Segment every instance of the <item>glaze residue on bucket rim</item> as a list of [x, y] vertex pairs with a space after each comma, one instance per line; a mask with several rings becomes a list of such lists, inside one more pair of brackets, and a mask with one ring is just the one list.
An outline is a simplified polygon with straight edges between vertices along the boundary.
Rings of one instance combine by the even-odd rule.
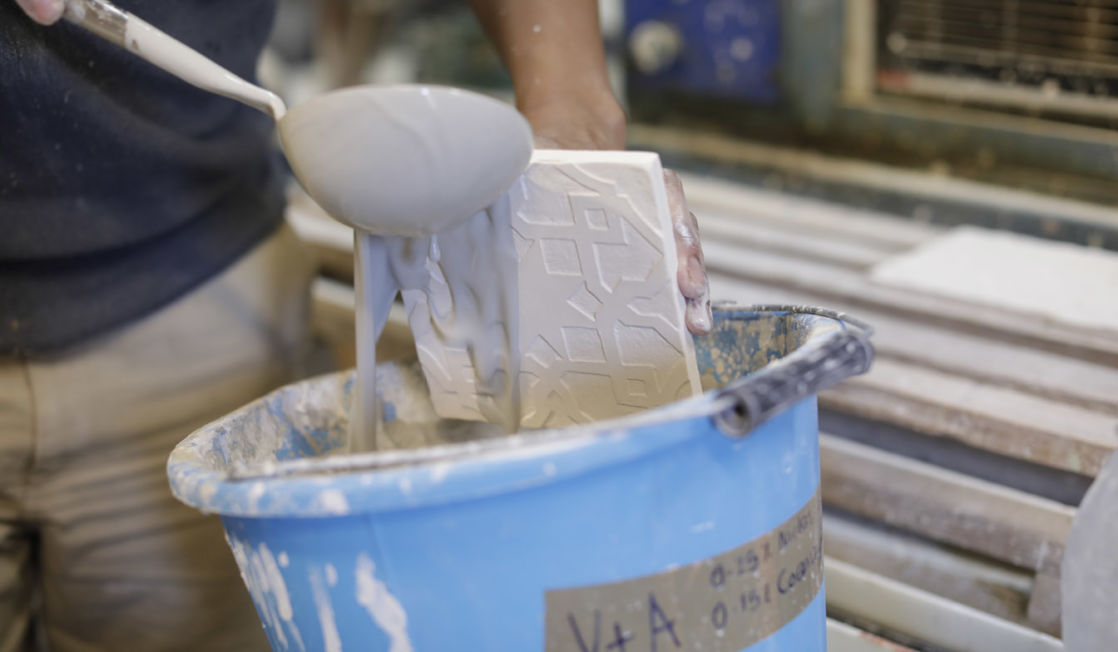
[[[193, 433], [174, 450], [167, 464], [174, 495], [199, 510], [233, 516], [322, 517], [401, 510], [466, 501], [550, 484], [657, 451], [710, 432], [706, 419], [725, 407], [713, 391], [656, 410], [583, 427], [551, 430], [409, 450], [388, 451], [336, 458], [322, 457], [344, 441], [353, 372], [324, 376], [284, 387]], [[787, 329], [775, 336], [771, 346], [788, 347], [779, 354], [767, 354], [761, 362], [774, 369], [801, 355], [826, 333], [846, 328], [841, 316], [813, 311], [804, 314], [812, 324], [797, 332]], [[785, 307], [762, 314], [757, 309], [721, 308], [721, 318], [781, 318], [799, 311]], [[390, 365], [377, 373], [402, 373]], [[672, 428], [654, 427], [670, 420], [675, 422]]]
[[[680, 416], [702, 415], [715, 401], [710, 393], [656, 411], [582, 428], [541, 431], [481, 441], [452, 444], [416, 450], [386, 451], [352, 456], [278, 462], [254, 468], [255, 475], [232, 477], [232, 455], [218, 441], [240, 448], [270, 447], [279, 437], [256, 441], [235, 434], [251, 426], [256, 434], [299, 427], [289, 418], [274, 419], [277, 405], [315, 405], [308, 395], [324, 397], [318, 405], [339, 401], [353, 373], [324, 376], [285, 387], [194, 433], [174, 450], [167, 465], [173, 491], [178, 499], [202, 511], [234, 516], [322, 517], [405, 509], [463, 501], [539, 486], [644, 455], [655, 449], [684, 441], [699, 432], [692, 428], [667, 429], [647, 427]], [[330, 460], [345, 461], [346, 470], [331, 472]], [[363, 469], [351, 467], [362, 460], [380, 464]]]

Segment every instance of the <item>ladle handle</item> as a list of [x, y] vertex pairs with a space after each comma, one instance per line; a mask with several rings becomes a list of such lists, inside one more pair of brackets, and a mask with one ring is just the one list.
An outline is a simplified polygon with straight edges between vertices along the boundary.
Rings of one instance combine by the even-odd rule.
[[63, 18], [131, 52], [186, 82], [204, 90], [234, 99], [270, 115], [275, 120], [281, 119], [287, 110], [283, 101], [275, 94], [241, 78], [200, 53], [135, 16], [118, 8], [106, 0], [66, 0]]
[[128, 18], [128, 14], [111, 4], [102, 0], [66, 0], [63, 18], [69, 22], [79, 26], [121, 47], [128, 47], [125, 42]]

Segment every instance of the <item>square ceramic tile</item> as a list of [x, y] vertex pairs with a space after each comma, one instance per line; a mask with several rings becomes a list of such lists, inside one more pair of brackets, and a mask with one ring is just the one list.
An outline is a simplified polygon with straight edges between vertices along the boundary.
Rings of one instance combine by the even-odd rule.
[[[664, 405], [700, 392], [693, 342], [684, 324], [684, 302], [677, 288], [675, 246], [659, 157], [648, 152], [537, 151], [528, 170], [510, 190], [512, 239], [516, 248], [519, 321], [521, 420], [526, 427], [562, 426], [621, 416]], [[430, 297], [419, 292], [405, 292], [405, 301], [423, 368], [439, 416], [480, 420], [470, 352], [444, 344], [437, 323], [449, 313], [450, 299], [439, 265], [427, 262], [432, 278]], [[440, 239], [442, 249], [455, 243]]]
[[1118, 301], [1114, 301], [1118, 280], [1118, 253], [1074, 244], [1045, 240], [1030, 236], [965, 226], [956, 228], [947, 234], [913, 250], [879, 263], [871, 272], [871, 279], [878, 284], [1035, 315], [1049, 322], [1096, 330], [1118, 331]]

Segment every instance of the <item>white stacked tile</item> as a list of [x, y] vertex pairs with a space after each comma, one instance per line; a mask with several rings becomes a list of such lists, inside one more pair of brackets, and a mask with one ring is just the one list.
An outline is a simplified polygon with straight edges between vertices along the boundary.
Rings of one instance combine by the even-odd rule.
[[961, 226], [921, 246], [876, 265], [871, 272], [871, 279], [878, 284], [1033, 315], [1052, 323], [1100, 331], [1118, 332], [1118, 254], [1110, 251], [1014, 233]]
[[[524, 427], [555, 427], [607, 419], [653, 408], [699, 393], [700, 385], [693, 343], [684, 323], [684, 301], [678, 290], [675, 245], [661, 163], [653, 153], [537, 150], [530, 167], [510, 190], [512, 238], [516, 246], [519, 319], [521, 422]], [[432, 277], [430, 299], [420, 292], [405, 293], [405, 300], [420, 359], [437, 413], [442, 417], [481, 420], [470, 353], [461, 348], [448, 347], [438, 335], [438, 322], [451, 316], [450, 297], [438, 263], [427, 261]], [[440, 240], [443, 249], [456, 243]], [[491, 342], [502, 339], [495, 332]]]

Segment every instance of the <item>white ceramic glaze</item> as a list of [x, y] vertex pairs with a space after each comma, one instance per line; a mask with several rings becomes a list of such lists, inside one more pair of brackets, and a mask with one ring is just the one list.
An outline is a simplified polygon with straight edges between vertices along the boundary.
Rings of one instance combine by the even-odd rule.
[[403, 291], [406, 310], [435, 411], [443, 417], [504, 423], [507, 429], [556, 427], [614, 418], [665, 405], [701, 392], [693, 341], [686, 329], [684, 300], [677, 288], [677, 258], [663, 171], [657, 154], [640, 152], [537, 150], [529, 167], [509, 189], [508, 216], [497, 222], [495, 211], [488, 232], [475, 216], [466, 226], [437, 236], [443, 256], [427, 263], [432, 277], [426, 292]]
[[[294, 107], [278, 124], [286, 157], [304, 188], [331, 216], [356, 228], [357, 389], [348, 449], [354, 452], [374, 450], [379, 421], [375, 372], [375, 343], [397, 289], [426, 290], [427, 276], [419, 250], [435, 249], [429, 237], [459, 226], [484, 210], [501, 196], [528, 164], [532, 151], [532, 132], [526, 121], [510, 106], [479, 94], [446, 87], [404, 85], [358, 87], [332, 92]], [[486, 309], [501, 311], [506, 323], [512, 320], [505, 296], [516, 297], [488, 275], [480, 281], [469, 261], [479, 253], [470, 249], [451, 276], [473, 288], [458, 295], [459, 302], [476, 295]], [[455, 341], [468, 342], [472, 350], [481, 345], [483, 359], [509, 360], [511, 343], [485, 342], [487, 327], [505, 328], [499, 319], [462, 319], [455, 321]], [[507, 391], [512, 384], [490, 375], [476, 379], [479, 388], [498, 385], [497, 420], [509, 424], [516, 398]], [[500, 278], [510, 278], [512, 268], [507, 266]], [[504, 249], [513, 252], [510, 238]], [[497, 364], [479, 364], [482, 370]], [[501, 259], [498, 251], [487, 257]]]
[[293, 107], [278, 124], [284, 151], [303, 187], [331, 216], [360, 230], [383, 235], [411, 236], [436, 234], [460, 223], [495, 201], [527, 166], [533, 149], [531, 127], [512, 106], [479, 94], [446, 87], [414, 85], [356, 87], [328, 93]]

